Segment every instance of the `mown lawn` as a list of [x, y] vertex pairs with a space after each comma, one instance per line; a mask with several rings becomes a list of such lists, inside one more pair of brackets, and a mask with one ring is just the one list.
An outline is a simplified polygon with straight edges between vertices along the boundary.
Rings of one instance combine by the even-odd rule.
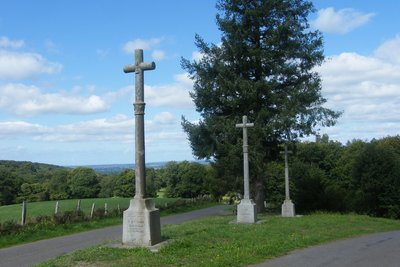
[[293, 250], [331, 241], [370, 233], [395, 230], [400, 230], [400, 221], [357, 215], [324, 214], [320, 213], [296, 218], [283, 218], [279, 216], [273, 216], [259, 215], [259, 218], [265, 220], [262, 224], [247, 225], [229, 224], [236, 218], [232, 216], [217, 216], [178, 225], [169, 225], [162, 229], [163, 238], [171, 241], [163, 247], [156, 254], [142, 248], [121, 249], [104, 246], [96, 246], [66, 255], [41, 264], [39, 266], [116, 266], [120, 267], [129, 266], [245, 266], [263, 261], [267, 259], [283, 255]]

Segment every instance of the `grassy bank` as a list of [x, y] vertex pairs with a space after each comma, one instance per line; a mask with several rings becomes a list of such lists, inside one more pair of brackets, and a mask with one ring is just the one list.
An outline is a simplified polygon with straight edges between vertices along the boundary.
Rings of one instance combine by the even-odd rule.
[[[31, 242], [44, 239], [90, 230], [121, 224], [122, 224], [122, 213], [118, 216], [106, 217], [107, 218], [86, 220], [72, 223], [58, 224], [51, 220], [24, 226], [17, 230], [17, 232], [12, 234], [4, 234], [0, 235], [0, 248], [8, 247], [14, 245]], [[164, 207], [159, 214], [162, 216], [185, 212], [212, 206], [217, 204], [217, 203], [205, 201], [196, 201], [198, 202], [185, 201], [177, 199], [172, 199], [165, 198], [161, 199], [155, 199], [156, 205]], [[98, 199], [94, 199], [91, 201], [102, 201]], [[115, 207], [108, 206], [109, 209], [114, 209]], [[123, 210], [128, 207], [128, 203], [125, 208], [120, 207]], [[37, 204], [47, 204], [45, 202]]]
[[293, 250], [344, 238], [376, 232], [396, 230], [400, 230], [400, 221], [356, 215], [322, 214], [315, 214], [296, 218], [284, 218], [276, 216], [258, 216], [265, 220], [262, 224], [246, 225], [228, 224], [236, 218], [232, 216], [213, 217], [178, 225], [169, 225], [162, 229], [163, 238], [171, 241], [157, 253], [152, 253], [145, 249], [119, 249], [102, 246], [97, 246], [79, 251], [44, 263], [38, 266], [153, 266], [245, 266], [249, 264], [261, 262], [267, 259], [283, 255]]

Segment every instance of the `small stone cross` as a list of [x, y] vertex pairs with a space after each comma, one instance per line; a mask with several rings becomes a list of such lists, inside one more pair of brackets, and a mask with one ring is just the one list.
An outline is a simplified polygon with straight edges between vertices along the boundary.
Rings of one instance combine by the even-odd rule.
[[248, 145], [247, 128], [249, 127], [253, 127], [255, 123], [248, 123], [247, 120], [247, 116], [243, 116], [241, 124], [236, 124], [237, 129], [238, 128], [243, 128], [243, 157], [244, 177], [244, 199], [250, 199], [249, 188], [249, 175], [248, 156]]

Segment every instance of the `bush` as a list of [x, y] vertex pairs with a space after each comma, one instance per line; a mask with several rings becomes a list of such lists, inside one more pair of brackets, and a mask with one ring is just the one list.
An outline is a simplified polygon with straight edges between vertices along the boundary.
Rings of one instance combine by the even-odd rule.
[[83, 211], [66, 211], [60, 215], [53, 215], [53, 220], [56, 225], [71, 223], [78, 222], [86, 221], [87, 219]]
[[16, 233], [23, 227], [15, 221], [14, 220], [10, 220], [2, 223], [0, 223], [0, 234], [3, 235], [15, 234]]

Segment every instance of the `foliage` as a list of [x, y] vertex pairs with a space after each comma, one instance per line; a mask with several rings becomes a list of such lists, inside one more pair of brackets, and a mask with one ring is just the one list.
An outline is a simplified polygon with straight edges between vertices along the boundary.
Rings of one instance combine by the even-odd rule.
[[400, 218], [400, 156], [399, 151], [386, 140], [379, 142], [374, 142], [367, 144], [360, 155], [356, 158], [353, 170], [354, 185], [355, 193], [355, 202], [354, 207], [356, 211], [369, 214], [376, 216], [386, 216], [396, 218]]
[[72, 170], [68, 176], [67, 181], [69, 187], [70, 193], [71, 198], [86, 198], [97, 197], [100, 190], [99, 182], [98, 180], [98, 176], [93, 169], [88, 168], [84, 167], [79, 167]]
[[207, 175], [207, 170], [205, 166], [199, 163], [193, 162], [184, 161], [180, 163], [173, 162], [169, 162], [165, 167], [163, 173], [163, 178], [166, 182], [166, 188], [165, 192], [168, 197], [175, 197], [190, 198], [209, 193], [205, 191], [205, 183]]
[[17, 188], [19, 187], [18, 182], [15, 175], [9, 170], [5, 167], [4, 166], [0, 166], [0, 206], [3, 205], [8, 205], [14, 203], [16, 198], [15, 197], [17, 192]]
[[48, 183], [47, 183], [50, 196], [50, 200], [59, 200], [66, 199], [70, 198], [70, 189], [67, 182], [69, 173], [69, 169], [59, 169], [61, 170], [56, 170], [48, 181]]
[[[266, 201], [268, 204], [268, 210], [279, 211], [281, 207], [282, 203], [285, 198], [284, 177], [284, 166], [283, 162], [278, 162], [272, 161], [267, 164], [266, 170], [266, 178], [265, 182], [266, 186]], [[292, 191], [294, 187], [293, 182], [295, 179], [292, 178], [290, 181], [291, 182], [290, 187]]]
[[23, 183], [21, 186], [19, 197], [18, 199], [23, 200], [29, 201], [29, 202], [50, 200], [49, 199], [49, 193], [46, 185], [42, 183]]
[[127, 169], [118, 174], [117, 173], [114, 177], [114, 187], [113, 196], [120, 197], [133, 197], [135, 194], [135, 172], [136, 171]]
[[158, 180], [159, 180], [159, 176], [158, 172], [154, 169], [150, 168], [152, 169], [146, 169], [146, 193], [147, 197], [157, 197], [157, 192], [160, 187], [158, 187], [157, 179]]
[[[400, 136], [388, 137], [368, 142], [359, 140], [354, 140], [344, 145], [329, 139], [327, 135], [316, 137], [315, 142], [306, 141], [289, 143], [289, 147], [293, 152], [289, 157], [290, 192], [297, 212], [305, 214], [318, 210], [341, 212], [356, 212], [392, 218], [400, 218], [400, 184], [399, 180]], [[78, 168], [74, 169], [50, 167], [34, 163], [0, 161], [0, 221], [11, 219], [20, 221], [20, 203], [13, 206], [8, 205], [28, 199], [28, 217], [39, 214], [51, 216], [54, 210], [55, 202], [31, 202], [46, 199], [59, 200], [62, 212], [75, 209], [77, 200], [70, 200], [74, 196], [80, 199], [89, 195], [109, 197], [126, 196], [120, 204], [121, 209], [126, 208], [135, 191], [134, 170], [127, 170], [113, 175], [101, 175], [88, 168]], [[224, 157], [209, 164], [201, 164], [194, 162], [170, 162], [160, 169], [146, 169], [147, 179], [146, 187], [148, 196], [156, 197], [157, 191], [161, 190], [169, 196], [186, 197], [192, 198], [208, 194], [217, 199], [228, 193], [242, 193], [243, 183], [241, 147], [227, 144], [224, 148]], [[284, 163], [283, 156], [278, 154], [277, 159], [259, 163], [250, 161], [250, 173], [261, 170], [259, 189], [266, 197], [266, 204], [270, 211], [279, 211], [284, 198]], [[91, 205], [94, 201], [97, 207], [102, 207], [106, 201], [110, 206], [122, 199], [116, 198], [106, 199], [83, 199], [81, 208], [86, 213], [90, 212]], [[253, 187], [259, 180], [253, 181], [252, 198], [257, 194]], [[19, 176], [22, 172], [27, 176]], [[264, 202], [258, 205], [264, 206]]]
[[217, 5], [218, 11], [216, 22], [222, 34], [220, 45], [206, 43], [198, 34], [195, 43], [203, 57], [198, 61], [182, 60], [182, 66], [189, 74], [195, 85], [191, 96], [202, 119], [197, 123], [192, 123], [183, 118], [183, 129], [187, 133], [194, 155], [200, 158], [211, 158], [216, 161], [219, 179], [224, 179], [237, 186], [236, 181], [241, 168], [241, 131], [235, 128], [235, 124], [241, 121], [244, 114], [255, 124], [249, 132], [251, 178], [253, 182], [258, 206], [262, 205], [263, 201], [265, 173], [265, 163], [277, 160], [279, 155], [279, 145], [288, 140], [296, 140], [301, 137], [317, 133], [316, 125], [332, 126], [340, 113], [322, 107], [326, 101], [321, 95], [321, 81], [319, 75], [313, 69], [323, 62], [322, 39], [320, 32], [311, 30], [307, 18], [313, 10], [312, 2], [303, 0], [269, 1], [220, 0]]

